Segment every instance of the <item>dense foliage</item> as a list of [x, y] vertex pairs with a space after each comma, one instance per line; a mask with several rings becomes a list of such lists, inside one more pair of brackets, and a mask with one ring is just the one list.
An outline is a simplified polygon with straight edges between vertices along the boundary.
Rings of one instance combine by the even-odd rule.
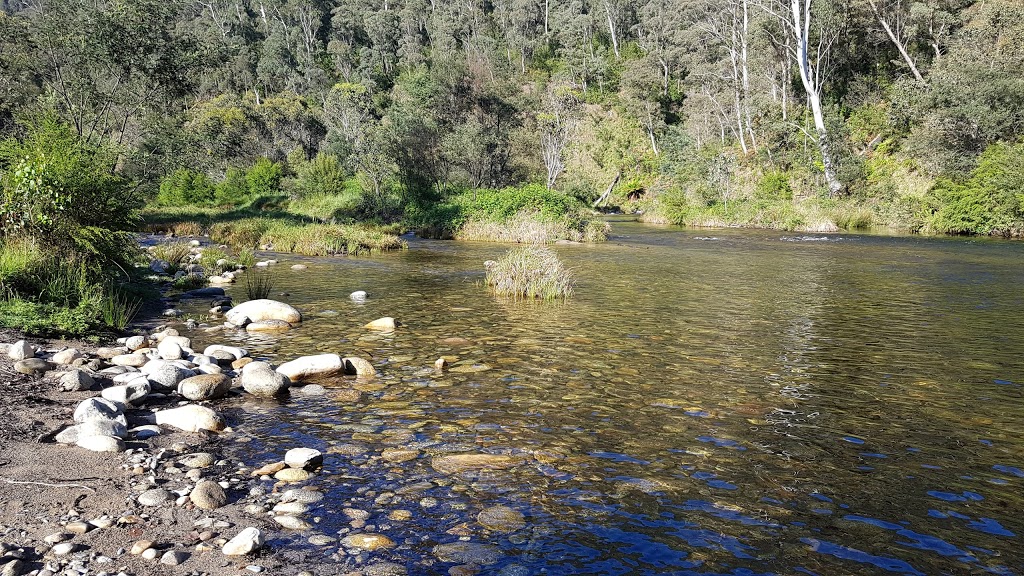
[[[1024, 227], [1013, 185], [1024, 119], [1024, 5], [1015, 0], [797, 0], [798, 11], [782, 0], [466, 0], [437, 3], [424, 0], [212, 0], [194, 3], [147, 0], [49, 0], [37, 3], [6, 1], [0, 14], [0, 131], [17, 135], [19, 119], [52, 110], [83, 145], [117, 150], [115, 167], [95, 184], [109, 190], [113, 180], [132, 181], [160, 205], [241, 206], [265, 196], [288, 195], [299, 211], [323, 219], [395, 219], [460, 204], [475, 189], [514, 194], [531, 183], [586, 202], [642, 210], [649, 219], [689, 223], [736, 223], [785, 227], [888, 224], [924, 231], [1018, 234]], [[4, 168], [16, 194], [28, 195], [49, 159], [8, 160]], [[35, 204], [20, 226], [48, 227]], [[41, 194], [37, 202], [64, 202]]]

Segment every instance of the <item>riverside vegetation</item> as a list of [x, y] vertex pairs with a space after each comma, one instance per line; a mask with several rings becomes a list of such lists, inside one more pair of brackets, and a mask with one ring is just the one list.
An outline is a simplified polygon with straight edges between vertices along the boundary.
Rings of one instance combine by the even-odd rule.
[[800, 11], [779, 0], [613, 0], [542, 3], [520, 0], [440, 5], [413, 0], [384, 4], [351, 0], [284, 2], [269, 17], [263, 5], [248, 1], [186, 4], [139, 0], [91, 3], [57, 0], [40, 5], [5, 2], [0, 12], [0, 168], [3, 195], [0, 282], [4, 323], [25, 329], [77, 334], [124, 325], [140, 299], [132, 231], [159, 230], [182, 236], [205, 234], [242, 256], [263, 247], [309, 255], [355, 254], [403, 248], [399, 232], [412, 228], [427, 236], [512, 242], [601, 241], [608, 232], [591, 207], [636, 211], [646, 221], [701, 226], [741, 226], [820, 231], [886, 226], [913, 232], [1020, 236], [1024, 229], [1024, 6], [1012, 0], [799, 1]]

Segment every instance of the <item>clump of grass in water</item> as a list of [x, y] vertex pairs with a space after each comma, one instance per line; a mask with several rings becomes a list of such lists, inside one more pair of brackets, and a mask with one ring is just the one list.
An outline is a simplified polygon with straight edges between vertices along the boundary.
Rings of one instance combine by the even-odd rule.
[[549, 300], [570, 298], [574, 290], [574, 283], [570, 273], [551, 249], [540, 245], [527, 245], [513, 248], [494, 264], [489, 267], [486, 276], [486, 283], [496, 295], [520, 298]]
[[253, 268], [245, 275], [246, 281], [246, 291], [248, 300], [266, 299], [269, 295], [273, 288], [274, 282], [272, 274], [267, 269]]
[[176, 270], [191, 255], [191, 248], [187, 243], [181, 242], [174, 242], [170, 243], [163, 243], [155, 245], [150, 251], [154, 258], [168, 262], [172, 270]]

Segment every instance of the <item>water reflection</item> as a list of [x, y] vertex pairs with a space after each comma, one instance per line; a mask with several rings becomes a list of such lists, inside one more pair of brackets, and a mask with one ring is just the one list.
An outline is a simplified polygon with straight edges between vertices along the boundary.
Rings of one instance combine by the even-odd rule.
[[[295, 396], [282, 403], [244, 402], [242, 458], [259, 466], [299, 444], [323, 449], [329, 457], [315, 482], [331, 496], [316, 510], [317, 531], [333, 536], [351, 526], [345, 507], [369, 511], [368, 524], [400, 545], [354, 559], [398, 561], [415, 574], [446, 573], [454, 564], [435, 554], [434, 545], [461, 542], [497, 546], [502, 555], [487, 573], [610, 574], [1010, 574], [1024, 572], [1019, 512], [1024, 506], [1024, 409], [1020, 352], [1024, 347], [1022, 244], [861, 236], [795, 237], [756, 231], [717, 231], [712, 235], [616, 222], [612, 241], [605, 245], [556, 247], [579, 278], [576, 298], [554, 306], [494, 300], [482, 289], [482, 261], [500, 256], [503, 246], [414, 240], [408, 252], [361, 259], [309, 260], [306, 272], [279, 270], [277, 288], [308, 315], [300, 329], [261, 337], [232, 332], [207, 338], [242, 342], [258, 355], [277, 361], [324, 350], [370, 358], [382, 374], [372, 382], [339, 379], [324, 398]], [[507, 534], [486, 529], [475, 519], [480, 510], [500, 504], [525, 514], [526, 526]], [[438, 470], [436, 457], [469, 453], [509, 458], [496, 469]], [[393, 333], [367, 333], [361, 325], [386, 314], [404, 323]], [[452, 371], [441, 375], [432, 365], [440, 355], [449, 359]], [[347, 299], [354, 289], [371, 293], [363, 304]]]

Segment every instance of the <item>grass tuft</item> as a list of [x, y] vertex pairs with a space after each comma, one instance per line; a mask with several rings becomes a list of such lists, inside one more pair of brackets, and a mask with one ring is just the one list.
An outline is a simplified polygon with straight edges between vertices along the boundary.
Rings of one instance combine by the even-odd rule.
[[541, 245], [528, 245], [513, 248], [487, 269], [486, 282], [494, 294], [519, 299], [541, 299], [545, 300], [564, 299], [572, 296], [574, 289], [574, 282], [570, 273], [552, 250]]
[[245, 276], [246, 282], [246, 292], [248, 300], [266, 299], [270, 294], [274, 285], [274, 277], [268, 268], [254, 268], [249, 270]]

